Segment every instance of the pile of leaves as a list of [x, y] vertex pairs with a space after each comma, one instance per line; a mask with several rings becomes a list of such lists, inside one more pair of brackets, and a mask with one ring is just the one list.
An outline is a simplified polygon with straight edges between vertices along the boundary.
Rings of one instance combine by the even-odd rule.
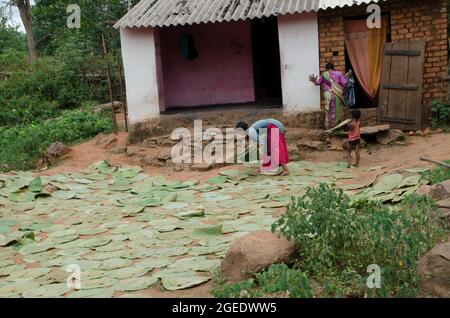
[[[249, 232], [260, 230], [270, 230], [286, 207], [291, 204], [292, 197], [306, 194], [309, 188], [314, 188], [323, 183], [333, 187], [343, 182], [350, 183], [360, 191], [365, 191], [352, 183], [359, 181], [356, 169], [348, 170], [345, 163], [334, 162], [319, 164], [304, 161], [290, 164], [291, 176], [267, 178], [259, 175], [258, 165], [246, 165], [240, 170], [225, 170], [202, 185], [194, 180], [185, 182], [168, 180], [164, 177], [144, 174], [140, 167], [116, 167], [102, 161], [78, 172], [66, 173], [43, 177], [24, 172], [16, 172], [0, 176], [0, 296], [17, 297], [110, 297], [144, 291], [159, 284], [167, 291], [190, 288], [211, 280], [232, 243]], [[274, 293], [290, 284], [291, 280], [301, 279], [305, 287], [297, 291], [291, 289], [290, 294], [302, 297], [307, 295], [307, 282], [298, 273], [277, 269], [279, 273], [287, 273], [285, 278], [273, 272], [266, 279], [279, 281], [279, 286], [267, 289]], [[81, 291], [69, 291], [66, 286], [68, 265], [78, 265], [82, 271]], [[27, 264], [34, 264], [32, 271], [26, 270]], [[19, 258], [24, 262], [19, 264], [13, 261]], [[411, 177], [406, 171], [404, 179]], [[345, 190], [349, 193], [356, 190]]]

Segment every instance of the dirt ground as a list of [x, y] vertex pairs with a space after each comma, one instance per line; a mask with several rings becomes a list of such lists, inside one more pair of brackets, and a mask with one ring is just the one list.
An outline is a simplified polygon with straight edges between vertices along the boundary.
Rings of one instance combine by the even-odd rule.
[[[420, 161], [420, 157], [424, 155], [437, 160], [450, 160], [450, 134], [435, 134], [424, 137], [419, 136], [407, 137], [407, 146], [401, 145], [385, 146], [375, 145], [371, 145], [362, 150], [361, 167], [354, 172], [361, 173], [362, 177], [371, 177], [371, 173], [364, 173], [364, 169], [376, 166], [385, 166], [382, 172], [388, 172], [416, 166], [425, 167], [432, 167], [434, 165]], [[112, 165], [142, 165], [138, 160], [125, 154], [113, 154], [110, 150], [106, 150], [99, 146], [93, 140], [88, 142], [72, 147], [72, 151], [62, 162], [46, 171], [35, 171], [41, 175], [53, 175], [62, 172], [76, 172], [88, 166], [101, 160], [109, 160]], [[193, 171], [186, 171], [176, 172], [171, 168], [148, 166], [143, 166], [144, 171], [150, 175], [163, 175], [170, 179], [183, 181], [192, 180], [196, 180], [203, 182], [216, 175], [222, 170], [230, 169], [230, 166], [205, 172]], [[315, 151], [313, 152], [305, 152], [300, 159], [315, 162], [346, 161], [345, 153], [338, 151]], [[117, 147], [126, 147], [128, 143], [128, 137], [126, 133], [120, 132], [118, 138], [118, 142]], [[239, 169], [240, 165], [233, 168]]]
[[[367, 181], [375, 176], [385, 172], [391, 172], [413, 167], [428, 167], [432, 169], [433, 165], [419, 160], [424, 155], [437, 160], [450, 160], [450, 134], [435, 134], [424, 137], [408, 137], [406, 146], [386, 146], [372, 145], [362, 150], [361, 168], [351, 168], [353, 172], [361, 178], [361, 182]], [[123, 154], [113, 154], [110, 150], [106, 150], [99, 146], [94, 140], [72, 147], [72, 152], [56, 166], [44, 171], [35, 171], [41, 175], [53, 175], [63, 172], [76, 172], [88, 166], [101, 160], [109, 160], [112, 165], [141, 165], [138, 160]], [[230, 169], [230, 167], [213, 170], [207, 172], [187, 171], [176, 172], [170, 168], [143, 166], [145, 173], [152, 175], [163, 175], [170, 179], [183, 181], [196, 180], [203, 182], [218, 174], [222, 170]], [[214, 281], [210, 282], [201, 286], [183, 291], [171, 292], [165, 291], [159, 288], [154, 288], [135, 295], [155, 298], [166, 297], [184, 298], [211, 297], [211, 291], [214, 287]], [[319, 151], [304, 153], [300, 159], [315, 162], [345, 161], [345, 154], [339, 151]], [[117, 147], [126, 147], [128, 142], [126, 133], [120, 133]], [[367, 172], [363, 170], [375, 166], [383, 166], [386, 168], [373, 172]], [[235, 167], [239, 169], [240, 165]]]

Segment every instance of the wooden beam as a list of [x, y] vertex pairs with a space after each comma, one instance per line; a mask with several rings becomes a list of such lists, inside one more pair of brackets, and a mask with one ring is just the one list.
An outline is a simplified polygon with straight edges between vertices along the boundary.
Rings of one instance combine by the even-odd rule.
[[415, 90], [419, 90], [419, 85], [413, 84], [405, 84], [387, 83], [389, 84], [384, 84], [383, 87], [384, 89], [401, 90], [408, 90], [412, 91]]
[[421, 56], [422, 52], [418, 50], [385, 50], [385, 52], [384, 54], [388, 56]]

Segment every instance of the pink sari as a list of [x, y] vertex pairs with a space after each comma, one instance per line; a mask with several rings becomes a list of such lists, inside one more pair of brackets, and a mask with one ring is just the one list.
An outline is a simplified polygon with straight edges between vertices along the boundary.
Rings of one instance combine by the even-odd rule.
[[[264, 155], [263, 167], [263, 171], [267, 171], [276, 169], [289, 163], [289, 154], [285, 136], [276, 125], [270, 124], [268, 127], [268, 134], [267, 151]], [[273, 138], [278, 138], [277, 140]]]

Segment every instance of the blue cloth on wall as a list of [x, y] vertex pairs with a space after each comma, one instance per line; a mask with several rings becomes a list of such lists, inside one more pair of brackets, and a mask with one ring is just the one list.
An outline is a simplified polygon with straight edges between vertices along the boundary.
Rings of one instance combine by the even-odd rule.
[[351, 108], [355, 106], [356, 105], [355, 86], [355, 80], [353, 76], [349, 78], [348, 79], [348, 85], [347, 85], [344, 93], [345, 103], [346, 107]]

